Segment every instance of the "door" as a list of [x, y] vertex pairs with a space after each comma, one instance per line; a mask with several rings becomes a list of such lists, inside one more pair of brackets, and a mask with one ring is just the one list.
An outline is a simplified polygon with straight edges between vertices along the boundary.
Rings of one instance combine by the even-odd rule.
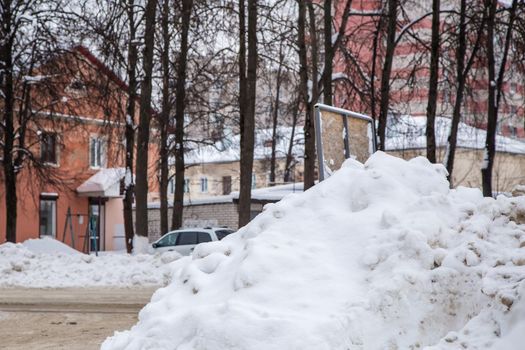
[[232, 186], [232, 180], [231, 176], [224, 176], [223, 175], [222, 180], [223, 195], [229, 195], [231, 192]]
[[89, 209], [89, 217], [88, 221], [90, 234], [90, 251], [101, 251], [105, 249], [105, 210], [105, 206], [102, 200], [98, 201], [96, 200], [90, 200]]
[[39, 226], [40, 236], [47, 236], [51, 237], [56, 238], [57, 218], [56, 198], [40, 198]]
[[189, 231], [184, 231], [179, 233], [175, 250], [178, 252], [182, 255], [190, 255], [198, 241], [198, 234], [197, 232]]

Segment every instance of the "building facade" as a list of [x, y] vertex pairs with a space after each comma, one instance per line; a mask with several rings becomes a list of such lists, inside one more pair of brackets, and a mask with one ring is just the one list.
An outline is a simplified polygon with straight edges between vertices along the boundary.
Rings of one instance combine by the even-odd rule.
[[[31, 120], [27, 127], [29, 149], [34, 156], [37, 167], [30, 164], [21, 169], [17, 177], [18, 208], [17, 223], [17, 241], [48, 236], [61, 240], [81, 251], [125, 249], [124, 238], [122, 188], [125, 146], [123, 128], [125, 122], [126, 84], [85, 48], [78, 47], [54, 58], [50, 65], [41, 67], [33, 87], [33, 108]], [[0, 242], [5, 241], [6, 204], [3, 176], [0, 172]], [[150, 149], [150, 168], [154, 169], [156, 162], [156, 145], [153, 139]], [[152, 171], [150, 188], [152, 192], [158, 192], [157, 178]], [[89, 231], [96, 239], [88, 238]], [[53, 95], [48, 91], [53, 86]]]

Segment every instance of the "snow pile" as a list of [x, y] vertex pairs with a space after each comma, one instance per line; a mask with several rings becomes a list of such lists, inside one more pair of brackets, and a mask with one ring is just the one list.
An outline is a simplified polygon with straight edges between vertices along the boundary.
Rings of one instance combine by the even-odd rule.
[[431, 165], [424, 157], [406, 161], [378, 152], [363, 165], [350, 159], [333, 176], [306, 192], [289, 196], [278, 203], [270, 205], [246, 227], [220, 241], [199, 245], [193, 255], [176, 261], [172, 283], [154, 294], [150, 303], [139, 313], [139, 323], [129, 331], [118, 332], [103, 344], [102, 349], [185, 349], [235, 349], [252, 350], [313, 349], [490, 349], [518, 349], [514, 339], [525, 329], [525, 301], [518, 298], [525, 295], [525, 248], [525, 224], [525, 198], [485, 199], [477, 189], [461, 188], [449, 190], [442, 165]]
[[133, 240], [133, 254], [146, 254], [151, 252], [152, 248], [150, 243], [148, 237], [136, 235], [134, 235]]
[[125, 176], [125, 168], [102, 168], [95, 174], [89, 178], [77, 188], [77, 192], [86, 196], [91, 195], [91, 196], [118, 197], [120, 194], [120, 182]]
[[161, 254], [150, 255], [105, 254], [98, 257], [77, 252], [73, 254], [62, 246], [60, 242], [49, 242], [53, 239], [28, 240], [22, 244], [5, 243], [0, 245], [0, 287], [31, 287], [38, 288], [110, 286], [115, 287], [144, 286], [159, 286], [167, 284], [171, 275], [170, 263], [182, 257], [176, 252], [169, 252]]
[[73, 255], [80, 254], [80, 252], [57, 240], [51, 237], [44, 237], [40, 239], [29, 239], [23, 242], [23, 246], [34, 253], [46, 253], [50, 254], [54, 253], [73, 254]]

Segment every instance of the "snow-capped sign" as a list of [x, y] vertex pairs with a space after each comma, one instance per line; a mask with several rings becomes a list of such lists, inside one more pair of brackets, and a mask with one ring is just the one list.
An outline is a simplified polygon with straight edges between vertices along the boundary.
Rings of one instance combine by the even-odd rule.
[[345, 159], [352, 158], [364, 163], [377, 149], [375, 139], [375, 126], [372, 119], [368, 116], [351, 111], [323, 104], [315, 104], [315, 118], [316, 140], [319, 169], [319, 180], [321, 181], [328, 177], [335, 171], [341, 167]]

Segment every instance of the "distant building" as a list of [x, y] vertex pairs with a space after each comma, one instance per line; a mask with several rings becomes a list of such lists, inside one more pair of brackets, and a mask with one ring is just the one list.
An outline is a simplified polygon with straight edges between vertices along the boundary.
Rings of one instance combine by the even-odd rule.
[[[395, 48], [391, 75], [390, 110], [392, 118], [408, 114], [414, 117], [426, 116], [429, 82], [430, 50], [421, 45], [421, 41], [430, 43], [432, 16], [423, 16], [432, 12], [432, 0], [414, 1], [403, 7], [403, 14], [398, 17], [403, 27], [412, 21], [416, 24], [410, 29], [417, 35], [418, 39], [406, 33]], [[378, 114], [382, 63], [384, 58], [385, 37], [380, 35], [375, 68], [375, 105], [373, 106], [369, 80], [372, 76], [373, 58], [373, 36], [376, 22], [369, 16], [358, 16], [351, 16], [347, 24], [346, 32], [348, 40], [344, 41], [346, 54], [338, 53], [334, 59], [334, 75], [336, 79], [334, 91], [334, 105], [370, 115], [373, 107]], [[525, 90], [524, 79], [525, 73], [519, 64], [509, 64], [503, 86], [504, 97], [501, 101], [498, 120], [498, 134], [514, 138], [525, 138]], [[475, 127], [486, 128], [488, 103], [488, 72], [484, 64], [474, 63], [467, 84], [462, 112], [462, 121]], [[441, 41], [441, 61], [447, 63], [447, 67], [440, 66], [436, 116], [450, 118], [453, 112], [455, 93], [455, 83], [454, 48], [450, 46], [453, 40], [443, 37]], [[357, 13], [380, 13], [384, 8], [384, 2], [377, 0], [364, 0], [352, 3], [352, 12]], [[334, 22], [340, 23], [345, 2], [334, 2]], [[459, 9], [460, 0], [442, 2], [442, 9], [452, 10]], [[444, 20], [448, 15], [443, 13], [441, 17], [443, 29], [451, 25]], [[509, 62], [521, 60], [521, 57], [511, 57], [515, 54], [511, 48]], [[399, 26], [397, 36], [403, 30]]]
[[[453, 186], [481, 187], [481, 169], [485, 144], [486, 131], [482, 129], [473, 127], [464, 123], [460, 123], [458, 133], [458, 140], [455, 167], [452, 180]], [[494, 173], [494, 191], [510, 193], [516, 185], [525, 184], [525, 141], [500, 135], [496, 136], [496, 153]], [[392, 120], [391, 126], [387, 131], [387, 138], [386, 149], [388, 153], [407, 159], [426, 154], [426, 139], [425, 135], [426, 117], [412, 117], [404, 116]], [[447, 152], [446, 146], [451, 120], [447, 118], [440, 117], [436, 118], [436, 137], [438, 162], [442, 162]]]
[[[232, 137], [222, 139], [211, 145], [202, 145], [196, 147], [185, 156], [185, 164], [186, 164], [184, 192], [186, 201], [213, 196], [227, 195], [232, 192], [239, 191], [240, 179], [240, 138], [238, 134]], [[286, 159], [289, 152], [292, 129], [291, 127], [281, 127], [277, 129], [276, 158], [276, 172], [275, 183], [270, 183], [270, 167], [272, 136], [272, 130], [268, 129], [256, 130], [256, 137], [252, 185], [253, 189], [288, 183], [301, 182], [303, 174], [303, 139], [302, 128], [296, 126], [288, 167], [288, 181], [285, 181], [285, 177], [287, 161]], [[172, 176], [168, 188], [168, 195], [173, 197], [174, 189], [174, 177]]]

